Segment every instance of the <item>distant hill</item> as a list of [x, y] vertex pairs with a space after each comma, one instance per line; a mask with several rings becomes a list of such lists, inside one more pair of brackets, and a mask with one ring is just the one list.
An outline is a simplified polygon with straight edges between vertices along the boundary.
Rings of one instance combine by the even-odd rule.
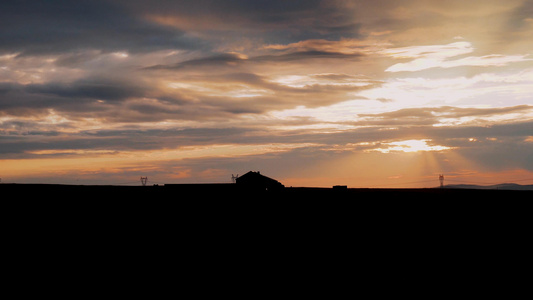
[[474, 189], [495, 190], [514, 190], [533, 191], [533, 185], [521, 185], [514, 183], [501, 183], [503, 184], [489, 185], [488, 186], [476, 185], [461, 184], [453, 185], [446, 185], [445, 188], [460, 189]]

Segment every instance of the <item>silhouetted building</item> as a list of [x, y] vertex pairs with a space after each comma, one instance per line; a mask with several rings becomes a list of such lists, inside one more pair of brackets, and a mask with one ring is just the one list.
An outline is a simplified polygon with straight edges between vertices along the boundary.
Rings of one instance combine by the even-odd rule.
[[273, 179], [263, 175], [261, 175], [259, 171], [257, 172], [251, 171], [241, 176], [236, 179], [236, 183], [239, 188], [243, 188], [248, 189], [262, 191], [273, 191], [283, 189], [284, 185], [277, 181]]
[[338, 191], [345, 191], [347, 190], [347, 186], [345, 185], [336, 185], [332, 187], [333, 190]]

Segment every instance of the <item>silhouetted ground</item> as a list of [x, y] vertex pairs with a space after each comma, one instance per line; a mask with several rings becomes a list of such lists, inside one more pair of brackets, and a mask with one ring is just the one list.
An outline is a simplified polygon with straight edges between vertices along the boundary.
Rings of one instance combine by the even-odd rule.
[[[316, 270], [316, 257], [325, 256], [329, 265], [342, 253], [347, 254], [334, 264], [344, 267], [348, 258], [353, 260], [359, 269], [361, 262], [369, 262], [375, 272], [382, 272], [382, 267], [376, 268], [376, 262], [383, 262], [389, 267], [400, 263], [405, 265], [397, 271], [412, 267], [410, 258], [425, 255], [424, 266], [433, 269], [437, 260], [445, 265], [459, 257], [467, 257], [470, 266], [473, 257], [477, 257], [495, 244], [508, 246], [514, 249], [530, 249], [515, 243], [528, 240], [524, 230], [530, 227], [530, 219], [532, 192], [522, 191], [446, 189], [354, 189], [338, 190], [323, 188], [287, 188], [272, 192], [241, 189], [231, 184], [200, 184], [157, 186], [87, 186], [20, 184], [0, 184], [0, 204], [5, 230], [15, 240], [5, 245], [25, 245], [15, 251], [25, 251], [27, 257], [31, 257], [47, 248], [63, 255], [68, 252], [78, 253], [76, 249], [89, 249], [83, 260], [99, 254], [114, 260], [132, 253], [137, 254], [125, 261], [129, 269], [138, 267], [136, 263], [150, 249], [147, 259], [151, 262], [163, 252], [172, 252], [165, 259], [177, 259], [181, 267], [182, 262], [196, 256], [195, 263], [207, 260], [210, 267], [224, 261], [232, 264], [240, 260], [254, 267], [259, 252], [269, 266], [281, 256], [292, 266], [295, 258], [302, 258], [303, 270]], [[468, 248], [481, 242], [484, 248], [468, 253]], [[485, 259], [481, 259], [484, 268], [493, 268]], [[444, 249], [444, 254], [436, 256], [435, 249]], [[186, 260], [176, 256], [184, 251]], [[250, 259], [242, 258], [246, 254], [254, 256]], [[160, 262], [160, 266], [167, 266], [168, 261]]]
[[244, 188], [234, 184], [175, 184], [160, 186], [139, 186], [67, 185], [39, 184], [0, 184], [0, 191], [4, 198], [31, 199], [39, 198], [44, 201], [63, 199], [75, 200], [89, 197], [93, 200], [99, 201], [105, 199], [136, 200], [189, 200], [193, 199], [229, 201], [234, 198], [252, 200], [258, 198], [264, 199], [309, 200], [368, 200], [372, 199], [405, 201], [414, 200], [420, 200], [443, 199], [456, 200], [460, 198], [464, 200], [480, 200], [495, 197], [502, 199], [510, 199], [524, 197], [532, 197], [533, 191], [493, 190], [444, 188], [402, 189], [366, 189], [362, 188], [352, 189], [313, 188], [307, 187], [291, 187], [272, 191]]

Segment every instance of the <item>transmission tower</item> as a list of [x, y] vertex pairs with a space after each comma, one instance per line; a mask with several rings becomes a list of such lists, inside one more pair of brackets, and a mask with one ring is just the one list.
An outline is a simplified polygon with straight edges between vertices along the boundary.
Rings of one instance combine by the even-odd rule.
[[232, 183], [236, 183], [236, 179], [239, 177], [238, 173], [235, 177], [232, 173]]
[[440, 188], [443, 188], [444, 186], [444, 176], [443, 174], [439, 174]]
[[146, 186], [148, 178], [149, 177], [140, 177], [141, 182], [142, 186]]

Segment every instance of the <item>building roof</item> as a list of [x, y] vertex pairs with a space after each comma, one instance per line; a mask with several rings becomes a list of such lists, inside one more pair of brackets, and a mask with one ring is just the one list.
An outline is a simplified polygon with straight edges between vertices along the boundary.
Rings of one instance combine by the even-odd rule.
[[236, 183], [239, 185], [253, 187], [264, 188], [268, 189], [275, 188], [281, 188], [285, 186], [276, 180], [260, 174], [260, 172], [249, 171], [249, 172], [241, 176], [236, 179]]

